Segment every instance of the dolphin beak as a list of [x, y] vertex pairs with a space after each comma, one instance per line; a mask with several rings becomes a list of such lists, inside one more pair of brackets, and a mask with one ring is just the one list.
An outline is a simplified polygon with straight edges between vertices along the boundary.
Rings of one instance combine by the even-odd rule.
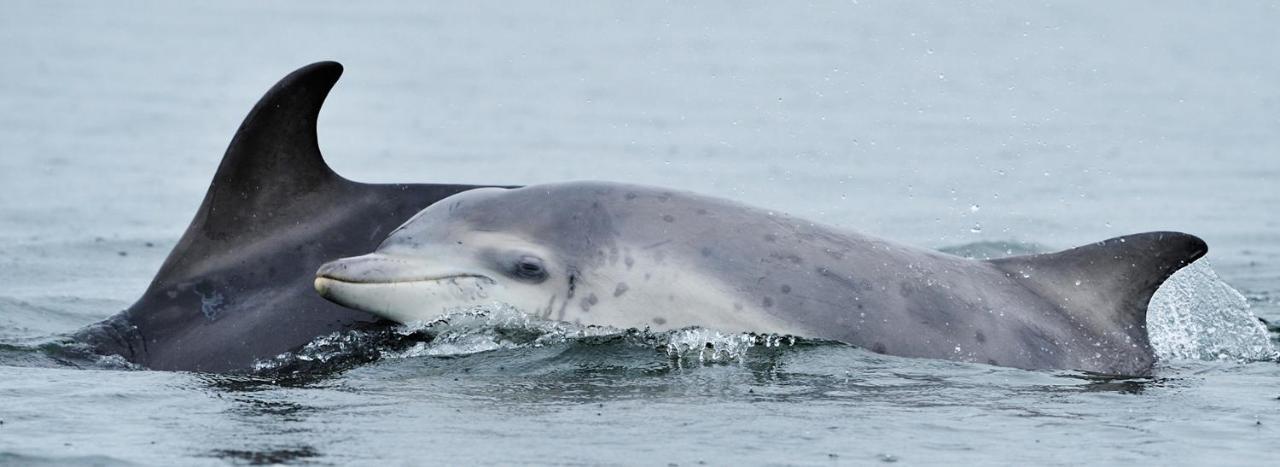
[[437, 265], [423, 260], [373, 253], [365, 255], [340, 259], [322, 265], [317, 271], [314, 286], [318, 294], [330, 301], [347, 307], [372, 313], [401, 323], [430, 319], [438, 314], [441, 308], [468, 304], [487, 297], [487, 291], [495, 285], [495, 281], [484, 275], [467, 272], [444, 264]]
[[358, 284], [384, 284], [444, 279], [457, 276], [471, 276], [476, 275], [445, 264], [438, 264], [418, 258], [395, 256], [377, 253], [340, 259], [323, 264], [316, 272], [317, 279], [330, 279], [329, 284], [333, 281]]

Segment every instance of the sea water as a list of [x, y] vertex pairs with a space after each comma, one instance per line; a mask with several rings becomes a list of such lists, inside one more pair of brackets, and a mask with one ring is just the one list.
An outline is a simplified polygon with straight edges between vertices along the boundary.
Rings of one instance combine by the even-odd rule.
[[[675, 465], [1058, 464], [1269, 464], [1280, 447], [1280, 365], [1275, 362], [1276, 333], [1256, 318], [1280, 323], [1280, 28], [1280, 8], [1267, 2], [993, 3], [989, 2], [637, 3], [250, 2], [106, 4], [47, 1], [6, 4], [0, 28], [0, 464], [169, 465], [273, 464], [458, 465], [569, 464]], [[722, 196], [901, 242], [981, 258], [1059, 249], [1144, 230], [1180, 230], [1200, 235], [1211, 245], [1207, 258], [1175, 275], [1152, 301], [1149, 327], [1161, 360], [1152, 377], [1124, 378], [884, 356], [849, 346], [786, 336], [725, 334], [709, 328], [657, 333], [533, 320], [499, 303], [460, 310], [438, 320], [373, 333], [325, 335], [301, 350], [263, 360], [253, 374], [229, 375], [146, 371], [118, 359], [85, 357], [60, 336], [124, 309], [137, 298], [189, 222], [237, 125], [262, 92], [291, 69], [319, 59], [338, 59], [347, 68], [320, 117], [320, 145], [336, 171], [359, 181], [521, 184], [586, 178], [662, 185]]]

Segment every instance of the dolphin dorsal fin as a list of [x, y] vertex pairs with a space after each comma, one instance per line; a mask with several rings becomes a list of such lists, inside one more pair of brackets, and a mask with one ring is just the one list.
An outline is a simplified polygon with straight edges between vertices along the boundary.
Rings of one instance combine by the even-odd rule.
[[1058, 305], [1075, 320], [1102, 332], [1124, 330], [1125, 334], [1147, 344], [1145, 327], [1147, 307], [1150, 299], [1159, 286], [1175, 272], [1207, 253], [1206, 242], [1194, 236], [1176, 232], [1150, 232], [1115, 238], [1055, 253], [1009, 257], [988, 261], [1010, 276]]
[[289, 199], [307, 195], [340, 178], [326, 164], [318, 146], [316, 127], [320, 107], [343, 71], [342, 66], [335, 62], [318, 62], [299, 69], [282, 79], [261, 98], [237, 130], [218, 169], [195, 222], [208, 235], [212, 237], [254, 229], [264, 223], [270, 223], [276, 213]]
[[230, 249], [240, 249], [298, 223], [314, 213], [291, 208], [304, 200], [332, 196], [339, 191], [339, 185], [351, 183], [334, 173], [325, 162], [318, 147], [316, 125], [321, 106], [342, 72], [342, 66], [335, 62], [318, 62], [299, 69], [283, 78], [260, 99], [241, 124], [230, 144], [196, 215], [153, 281], [152, 289], [200, 275], [202, 270], [188, 270], [207, 258], [223, 255]]

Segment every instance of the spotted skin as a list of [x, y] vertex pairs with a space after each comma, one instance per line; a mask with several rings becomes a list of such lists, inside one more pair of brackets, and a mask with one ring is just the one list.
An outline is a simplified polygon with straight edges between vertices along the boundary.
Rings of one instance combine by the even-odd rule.
[[[844, 342], [889, 355], [936, 358], [1038, 369], [1067, 368], [1118, 374], [1142, 374], [1154, 361], [1145, 330], [1145, 308], [1151, 293], [1169, 274], [1205, 253], [1204, 243], [1189, 235], [1165, 232], [1135, 235], [1055, 254], [996, 261], [977, 261], [895, 243], [726, 200], [659, 188], [603, 182], [572, 182], [511, 189], [486, 188], [460, 193], [422, 211], [388, 238], [374, 254], [420, 262], [422, 269], [485, 275], [508, 289], [492, 292], [496, 298], [546, 317], [582, 323], [664, 330], [696, 325], [724, 330], [785, 333]], [[475, 260], [492, 249], [535, 256], [544, 262], [549, 279], [534, 285], [503, 277], [504, 266]], [[333, 292], [330, 299], [361, 309], [360, 298]], [[439, 308], [418, 302], [425, 319]], [[1071, 286], [1087, 278], [1090, 287]]]

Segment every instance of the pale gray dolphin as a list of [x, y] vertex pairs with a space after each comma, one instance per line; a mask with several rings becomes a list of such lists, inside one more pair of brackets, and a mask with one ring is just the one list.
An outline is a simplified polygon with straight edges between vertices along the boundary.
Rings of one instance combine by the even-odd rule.
[[396, 230], [372, 253], [321, 265], [314, 286], [328, 300], [402, 323], [437, 318], [444, 310], [499, 301], [547, 318], [594, 325], [661, 330], [697, 326], [726, 331], [777, 333], [839, 341], [896, 356], [937, 358], [1034, 369], [1070, 369], [1130, 375], [1147, 373], [1155, 360], [1145, 327], [1146, 306], [1155, 289], [1174, 272], [1205, 254], [1208, 246], [1195, 236], [1171, 232], [1135, 234], [1056, 253], [980, 261], [904, 245], [725, 200], [659, 188], [600, 182], [572, 182], [511, 189], [485, 188], [458, 193], [424, 209]]

